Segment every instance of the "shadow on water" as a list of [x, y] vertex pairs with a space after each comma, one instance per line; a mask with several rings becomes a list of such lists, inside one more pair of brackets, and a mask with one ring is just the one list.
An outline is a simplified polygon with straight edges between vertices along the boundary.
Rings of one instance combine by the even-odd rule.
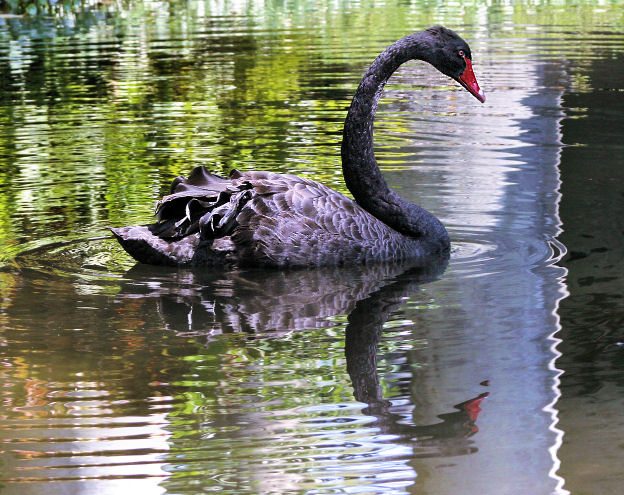
[[251, 338], [271, 336], [278, 339], [284, 333], [329, 326], [332, 319], [347, 314], [345, 337], [346, 366], [356, 400], [367, 405], [361, 412], [375, 419], [369, 425], [379, 429], [379, 434], [395, 436], [393, 443], [409, 443], [418, 451], [417, 457], [453, 456], [473, 453], [477, 450], [469, 438], [478, 431], [476, 424], [481, 402], [489, 394], [483, 393], [454, 406], [457, 411], [438, 415], [440, 421], [425, 425], [408, 424], [404, 415], [393, 412], [393, 403], [384, 398], [377, 365], [378, 347], [384, 331], [384, 325], [395, 311], [423, 284], [437, 279], [446, 269], [448, 258], [433, 260], [425, 266], [387, 265], [291, 270], [285, 271], [254, 269], [227, 271], [190, 271], [172, 270], [155, 280], [153, 267], [138, 264], [126, 274], [127, 280], [118, 298], [142, 298], [151, 300], [165, 327], [179, 335], [189, 336], [209, 347], [218, 334], [245, 333]]

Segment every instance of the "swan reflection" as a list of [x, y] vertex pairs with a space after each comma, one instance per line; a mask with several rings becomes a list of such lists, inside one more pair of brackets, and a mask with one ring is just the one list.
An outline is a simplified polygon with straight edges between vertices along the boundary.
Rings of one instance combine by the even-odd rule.
[[[476, 449], [469, 438], [477, 431], [476, 422], [485, 393], [453, 406], [457, 410], [437, 415], [440, 421], [424, 425], [413, 425], [399, 409], [383, 396], [377, 365], [377, 351], [384, 325], [390, 317], [421, 284], [434, 280], [445, 270], [447, 262], [446, 258], [422, 266], [387, 264], [342, 268], [332, 267], [310, 270], [274, 270], [252, 269], [225, 271], [199, 270], [195, 271], [155, 269], [144, 265], [136, 265], [127, 275], [127, 281], [119, 298], [153, 298], [166, 329], [180, 335], [190, 336], [208, 347], [218, 334], [243, 332], [251, 336], [278, 337], [290, 332], [338, 325], [346, 314], [345, 351], [347, 371], [351, 379], [355, 399], [367, 405], [361, 412], [373, 418], [373, 424], [381, 434], [393, 435], [395, 442], [411, 443], [416, 456], [443, 456], [473, 453]], [[440, 405], [444, 411], [450, 405]]]

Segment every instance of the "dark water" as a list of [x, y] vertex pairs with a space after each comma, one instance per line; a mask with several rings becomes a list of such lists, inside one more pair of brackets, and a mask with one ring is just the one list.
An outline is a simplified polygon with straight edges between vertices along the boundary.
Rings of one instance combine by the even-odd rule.
[[[0, 493], [241, 493], [614, 494], [624, 486], [621, 458], [624, 453], [623, 217], [624, 67], [623, 3], [600, 4], [391, 2], [139, 3], [125, 10], [90, 10], [60, 19], [0, 18]], [[471, 42], [477, 76], [488, 97], [485, 106], [422, 64], [406, 64], [387, 87], [376, 125], [377, 152], [389, 182], [405, 197], [433, 210], [449, 228], [454, 245], [448, 266], [385, 266], [289, 271], [189, 271], [137, 266], [107, 236], [106, 226], [151, 221], [151, 207], [172, 178], [201, 163], [216, 171], [259, 168], [304, 174], [344, 191], [339, 164], [340, 132], [347, 105], [365, 65], [392, 40], [437, 22], [453, 27]]]

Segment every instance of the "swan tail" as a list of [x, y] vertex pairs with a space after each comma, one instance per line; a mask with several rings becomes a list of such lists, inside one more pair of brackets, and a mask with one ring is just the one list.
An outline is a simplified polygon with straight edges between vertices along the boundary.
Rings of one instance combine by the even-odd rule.
[[183, 267], [206, 266], [221, 266], [229, 263], [228, 250], [230, 243], [227, 239], [220, 239], [216, 242], [212, 241], [202, 241], [197, 233], [174, 241], [156, 236], [150, 231], [149, 226], [128, 226], [130, 227], [113, 228], [109, 229], [126, 252], [136, 260], [142, 263], [154, 265]]
[[188, 178], [178, 177], [173, 182], [170, 193], [157, 202], [155, 210], [158, 221], [150, 225], [115, 228], [110, 229], [125, 251], [139, 262], [158, 265], [187, 266], [222, 264], [227, 262], [228, 247], [232, 245], [224, 237], [229, 236], [237, 225], [237, 216], [252, 196], [252, 184], [244, 180], [238, 180], [242, 175], [234, 170], [229, 179], [210, 173], [202, 166], [193, 170]]
[[113, 228], [109, 229], [127, 253], [131, 255], [134, 259], [142, 263], [155, 265], [176, 266], [180, 266], [191, 265], [199, 240], [198, 235], [191, 236], [176, 242], [171, 242], [155, 235], [150, 231], [149, 227], [143, 226], [127, 226], [129, 227]]

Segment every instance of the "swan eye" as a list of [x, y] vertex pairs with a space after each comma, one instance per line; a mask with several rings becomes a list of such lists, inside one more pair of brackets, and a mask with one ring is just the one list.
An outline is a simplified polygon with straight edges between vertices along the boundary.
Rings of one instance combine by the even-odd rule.
[[465, 52], [463, 50], [459, 50], [458, 53], [458, 54], [461, 58], [465, 58]]

